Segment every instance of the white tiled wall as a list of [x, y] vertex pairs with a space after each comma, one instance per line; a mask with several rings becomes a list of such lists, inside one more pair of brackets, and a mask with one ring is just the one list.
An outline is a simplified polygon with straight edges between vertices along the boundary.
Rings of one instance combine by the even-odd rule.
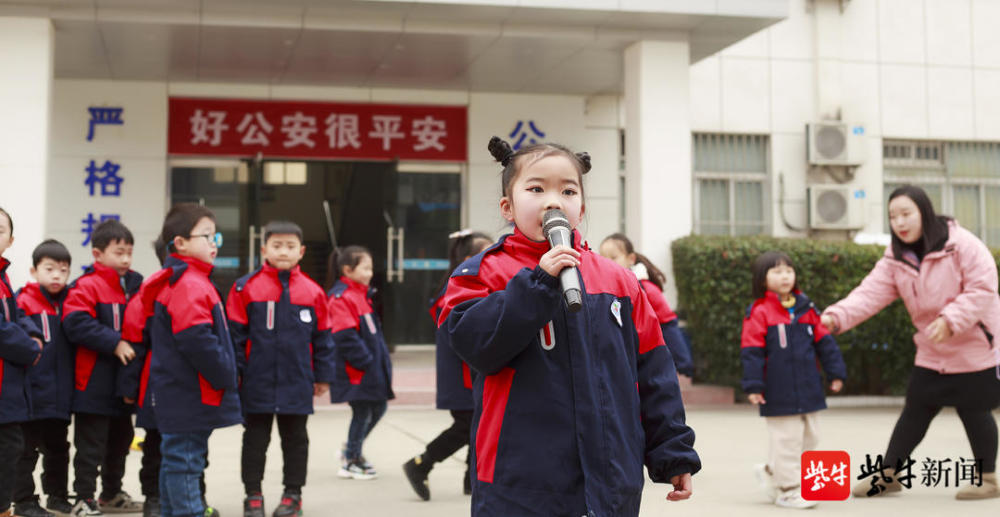
[[[868, 150], [866, 163], [857, 169], [856, 181], [867, 187], [869, 204], [868, 231], [882, 232], [881, 180], [881, 138], [896, 138], [1000, 141], [1000, 5], [997, 0], [850, 0], [829, 26], [816, 5], [832, 0], [791, 0], [789, 18], [693, 65], [690, 73], [692, 126], [694, 131], [759, 133], [772, 135], [772, 226], [776, 235], [795, 235], [781, 223], [776, 182], [780, 172], [785, 178], [788, 218], [803, 214], [807, 167], [803, 145], [805, 123], [821, 118], [820, 85], [838, 97], [841, 117], [846, 123], [864, 128]], [[821, 76], [828, 82], [839, 75], [839, 89], [817, 84]], [[820, 74], [820, 57], [826, 72], [839, 65], [839, 74]], [[824, 36], [821, 48], [817, 47], [818, 35]]]

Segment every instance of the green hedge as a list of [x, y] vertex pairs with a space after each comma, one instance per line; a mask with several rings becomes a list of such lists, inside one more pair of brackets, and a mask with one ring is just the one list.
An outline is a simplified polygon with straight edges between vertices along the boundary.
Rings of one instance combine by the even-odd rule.
[[[844, 242], [764, 237], [736, 237], [691, 236], [674, 241], [672, 245], [674, 271], [679, 297], [678, 307], [686, 319], [696, 363], [696, 381], [735, 386], [739, 390], [741, 374], [739, 352], [742, 321], [751, 299], [751, 263], [758, 255], [769, 250], [779, 250], [788, 254], [795, 263], [799, 286], [815, 303], [820, 310], [846, 296], [867, 274], [882, 255], [884, 248], [876, 245], [860, 245]], [[850, 375], [843, 393], [856, 394], [904, 394], [914, 355], [912, 336], [915, 330], [902, 303], [897, 300], [885, 310], [853, 330], [837, 337]]]

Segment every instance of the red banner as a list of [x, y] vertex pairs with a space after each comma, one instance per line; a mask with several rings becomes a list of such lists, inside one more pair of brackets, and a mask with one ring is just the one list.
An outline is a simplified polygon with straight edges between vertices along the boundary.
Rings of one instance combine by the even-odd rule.
[[463, 106], [437, 106], [285, 101], [169, 98], [169, 122], [168, 153], [174, 155], [229, 156], [249, 157], [261, 152], [264, 157], [284, 157], [330, 159], [467, 161], [467, 109]]

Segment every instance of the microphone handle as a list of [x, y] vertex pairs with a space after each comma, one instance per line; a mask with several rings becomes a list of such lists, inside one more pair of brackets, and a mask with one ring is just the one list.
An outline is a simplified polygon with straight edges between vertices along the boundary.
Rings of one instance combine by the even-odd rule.
[[577, 273], [577, 267], [565, 267], [560, 273], [560, 281], [566, 305], [569, 312], [574, 313], [578, 312], [582, 307], [582, 294]]

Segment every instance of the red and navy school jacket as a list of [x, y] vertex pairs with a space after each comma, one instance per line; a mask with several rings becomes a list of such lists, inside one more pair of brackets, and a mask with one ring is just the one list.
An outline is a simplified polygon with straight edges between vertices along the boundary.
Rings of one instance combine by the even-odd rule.
[[136, 426], [149, 430], [158, 429], [152, 405], [153, 396], [149, 380], [152, 357], [152, 343], [149, 331], [152, 327], [151, 323], [155, 312], [155, 301], [158, 294], [168, 283], [173, 274], [173, 269], [165, 268], [155, 273], [144, 281], [138, 293], [130, 299], [125, 311], [124, 324], [122, 338], [130, 343], [136, 355], [127, 365], [120, 368], [119, 381], [119, 396], [135, 399], [136, 419]]
[[742, 388], [747, 393], [763, 393], [766, 403], [759, 406], [761, 416], [780, 416], [813, 412], [826, 408], [824, 385], [818, 362], [820, 362], [829, 382], [835, 379], [845, 380], [847, 376], [846, 367], [838, 345], [831, 334], [820, 322], [820, 317], [813, 303], [801, 292], [795, 291], [795, 304], [790, 310], [784, 307], [775, 293], [769, 291], [765, 296], [756, 300], [747, 310], [742, 330], [741, 357], [743, 368]]
[[694, 372], [694, 367], [690, 350], [686, 341], [680, 331], [677, 315], [671, 309], [661, 290], [651, 281], [647, 279], [640, 280], [640, 285], [645, 291], [658, 320], [664, 340], [673, 358], [677, 371], [685, 375], [692, 376]]
[[392, 388], [392, 367], [381, 324], [370, 299], [372, 289], [342, 276], [328, 292], [328, 305], [331, 322], [331, 330], [336, 347], [334, 380], [330, 386], [331, 401], [335, 403], [361, 400], [382, 401], [395, 398]]
[[232, 287], [226, 301], [230, 330], [234, 343], [238, 373], [241, 380], [240, 397], [243, 413], [288, 414], [313, 414], [313, 385], [318, 382], [329, 383], [334, 380], [335, 361], [326, 296], [322, 288], [296, 266], [290, 270], [279, 270], [265, 262], [260, 268], [238, 279]]
[[73, 367], [74, 353], [63, 333], [61, 324], [62, 308], [67, 292], [65, 288], [56, 295], [52, 295], [37, 283], [28, 283], [17, 293], [17, 303], [19, 307], [41, 331], [44, 345], [39, 362], [27, 369], [27, 377], [31, 401], [31, 420], [58, 419], [69, 420], [73, 391], [74, 372]]
[[236, 364], [224, 306], [217, 288], [210, 279], [212, 265], [192, 257], [170, 254], [163, 266], [171, 271], [170, 277], [157, 292], [149, 293], [154, 302], [153, 317], [148, 323], [152, 354], [150, 372], [151, 401], [159, 431], [166, 434], [206, 431], [242, 422], [237, 386]]
[[472, 509], [474, 516], [638, 516], [643, 486], [643, 463], [654, 482], [667, 483], [674, 476], [700, 470], [692, 429], [687, 426], [675, 368], [650, 305], [634, 274], [591, 251], [574, 231], [575, 248], [581, 252], [580, 279], [584, 292], [581, 312], [566, 311], [559, 280], [538, 267], [539, 258], [551, 248], [547, 242], [534, 242], [517, 230], [457, 268], [450, 279], [439, 323], [439, 339], [445, 339], [475, 371], [472, 464], [475, 470]]
[[[473, 384], [472, 379], [473, 373], [468, 364], [461, 360], [446, 340], [436, 339], [436, 407], [439, 409], [457, 411], [472, 411], [474, 407], [472, 390]], [[445, 295], [447, 286], [435, 298], [431, 300], [430, 313], [432, 320], [436, 323], [444, 306]]]
[[6, 271], [10, 264], [7, 259], [0, 257], [0, 304], [2, 311], [0, 318], [0, 424], [26, 421], [30, 419], [31, 411], [30, 391], [26, 379], [26, 368], [39, 358], [42, 351], [32, 337], [41, 339], [43, 335], [33, 322], [18, 308]]
[[113, 353], [120, 339], [125, 310], [129, 298], [137, 292], [142, 282], [142, 275], [133, 271], [128, 271], [123, 279], [116, 270], [95, 262], [86, 269], [83, 275], [71, 283], [63, 307], [63, 329], [68, 340], [75, 349], [75, 389], [71, 408], [73, 413], [85, 413], [112, 416], [124, 415], [132, 411], [118, 395], [118, 377], [120, 361]]

